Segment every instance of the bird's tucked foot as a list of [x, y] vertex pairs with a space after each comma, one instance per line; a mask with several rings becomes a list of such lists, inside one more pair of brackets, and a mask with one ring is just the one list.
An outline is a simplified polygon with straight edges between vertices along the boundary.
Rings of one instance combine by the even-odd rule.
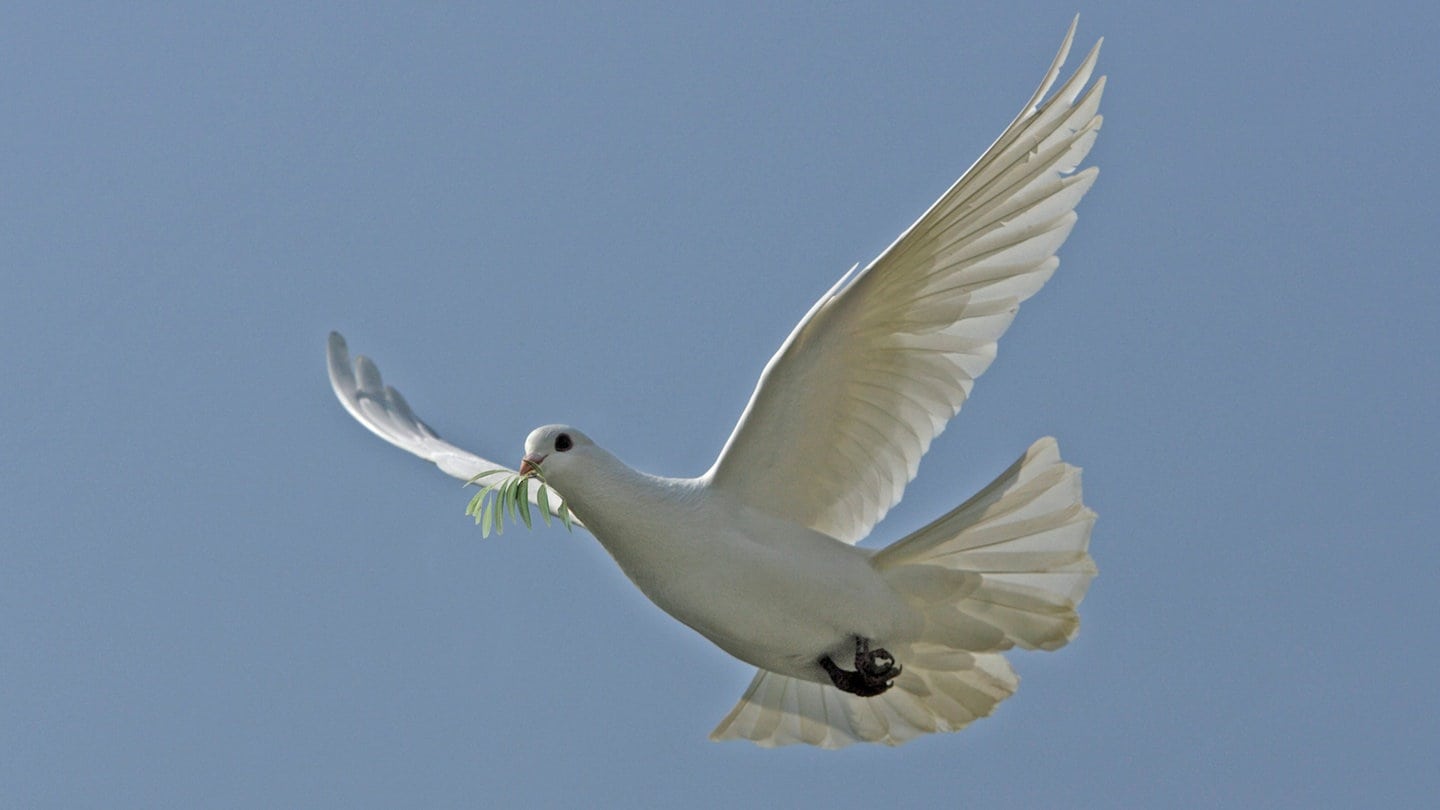
[[902, 668], [888, 651], [882, 648], [870, 649], [867, 639], [856, 636], [855, 643], [854, 671], [841, 669], [829, 656], [824, 656], [817, 662], [827, 673], [835, 686], [843, 691], [863, 697], [870, 697], [885, 693], [893, 684], [893, 680], [901, 674]]

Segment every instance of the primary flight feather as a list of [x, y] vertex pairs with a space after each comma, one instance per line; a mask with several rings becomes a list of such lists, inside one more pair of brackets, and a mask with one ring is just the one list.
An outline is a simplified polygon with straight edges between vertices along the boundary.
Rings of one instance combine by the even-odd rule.
[[[1090, 84], [1100, 45], [1098, 41], [1072, 76], [1051, 94], [1074, 38], [1073, 23], [1043, 82], [1010, 126], [935, 204], [870, 264], [845, 276], [815, 304], [768, 363], [742, 416], [710, 470], [696, 478], [663, 478], [633, 470], [575, 428], [551, 424], [527, 436], [518, 474], [543, 473], [548, 498], [530, 481], [529, 499], [552, 512], [567, 508], [654, 603], [728, 652], [760, 669], [738, 704], [711, 734], [713, 739], [744, 738], [765, 746], [805, 743], [832, 748], [859, 741], [898, 744], [923, 733], [958, 730], [1013, 693], [1019, 681], [1001, 652], [1013, 647], [1056, 650], [1079, 629], [1076, 609], [1096, 571], [1087, 549], [1095, 514], [1082, 504], [1079, 470], [1062, 462], [1054, 439], [1041, 439], [991, 485], [937, 521], [877, 552], [854, 547], [899, 499], [930, 444], [961, 407], [1022, 303], [1037, 291], [1059, 266], [1055, 253], [1076, 221], [1075, 207], [1096, 178], [1097, 168], [1075, 171], [1098, 135], [1103, 77]], [[373, 433], [463, 479], [504, 467], [447, 443], [421, 421], [366, 357], [350, 358], [343, 338], [332, 332], [328, 354], [331, 383], [345, 408]]]

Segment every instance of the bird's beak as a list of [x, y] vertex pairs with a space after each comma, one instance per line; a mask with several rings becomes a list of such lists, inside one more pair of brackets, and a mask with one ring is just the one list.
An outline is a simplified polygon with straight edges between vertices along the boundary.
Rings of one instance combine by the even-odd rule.
[[525, 477], [533, 475], [537, 473], [540, 465], [547, 456], [539, 453], [530, 453], [525, 455], [519, 468], [519, 472], [520, 476]]

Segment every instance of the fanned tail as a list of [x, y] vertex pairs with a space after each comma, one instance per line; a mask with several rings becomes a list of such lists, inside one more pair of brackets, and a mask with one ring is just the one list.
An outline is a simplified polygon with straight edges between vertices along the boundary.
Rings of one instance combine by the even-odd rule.
[[877, 553], [872, 561], [892, 585], [923, 614], [926, 623], [917, 641], [886, 646], [904, 668], [891, 689], [876, 697], [858, 697], [830, 686], [760, 670], [735, 708], [711, 734], [711, 740], [748, 739], [767, 747], [801, 742], [833, 749], [861, 741], [896, 745], [925, 733], [956, 730], [989, 713], [1018, 687], [1018, 679], [1000, 651], [1014, 648], [1054, 650], [1071, 640], [1080, 626], [1076, 610], [1097, 570], [1086, 549], [1096, 514], [1082, 504], [1080, 470], [1061, 461], [1056, 440], [1047, 437], [1034, 443], [1025, 455], [982, 491], [946, 515]]
[[929, 656], [912, 658], [891, 689], [876, 697], [862, 698], [827, 685], [759, 670], [739, 702], [710, 735], [711, 740], [748, 739], [764, 747], [804, 743], [834, 750], [859, 741], [898, 745], [923, 734], [941, 731], [956, 731], [979, 717], [987, 716], [1000, 701], [1012, 694], [1019, 682], [1005, 659], [999, 655], [937, 650]]
[[1057, 442], [1048, 436], [1034, 443], [1020, 460], [974, 497], [938, 520], [879, 552], [872, 560], [892, 584], [924, 613], [927, 623], [921, 641], [974, 652], [994, 652], [1017, 646], [1028, 649], [1056, 650], [1074, 637], [1080, 625], [1076, 609], [1097, 571], [1087, 549], [1096, 514], [1082, 503], [1081, 470], [1061, 461]]

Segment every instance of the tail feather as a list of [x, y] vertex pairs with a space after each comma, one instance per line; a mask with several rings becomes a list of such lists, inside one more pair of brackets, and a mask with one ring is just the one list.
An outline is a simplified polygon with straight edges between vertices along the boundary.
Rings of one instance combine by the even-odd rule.
[[709, 736], [713, 740], [748, 739], [764, 747], [803, 743], [831, 749], [862, 741], [896, 745], [927, 733], [958, 730], [974, 720], [987, 715], [1017, 688], [1018, 680], [1003, 657], [992, 654], [976, 654], [937, 649], [928, 653], [917, 653], [891, 689], [880, 696], [862, 698], [822, 684], [759, 670], [739, 703]]
[[766, 747], [796, 743], [835, 748], [861, 741], [896, 745], [925, 733], [956, 730], [989, 713], [1018, 687], [1018, 679], [1000, 652], [1014, 647], [1053, 650], [1067, 643], [1079, 631], [1077, 608], [1097, 570], [1086, 549], [1096, 514], [1082, 504], [1080, 470], [1062, 462], [1054, 438], [1040, 439], [1025, 455], [982, 491], [950, 513], [877, 553], [871, 560], [887, 581], [922, 613], [926, 625], [917, 641], [886, 646], [905, 667], [892, 688], [878, 697], [861, 698], [827, 685], [760, 670], [737, 705], [711, 734], [712, 740], [748, 739]]
[[1077, 607], [1097, 571], [1087, 549], [1096, 514], [1083, 505], [1080, 470], [1061, 461], [1057, 442], [1049, 437], [1036, 441], [1016, 463], [974, 497], [932, 523], [875, 554], [873, 561], [895, 588], [920, 609], [928, 622], [921, 639], [974, 651], [998, 651], [1014, 647], [1051, 650], [1064, 646], [1079, 630]]

